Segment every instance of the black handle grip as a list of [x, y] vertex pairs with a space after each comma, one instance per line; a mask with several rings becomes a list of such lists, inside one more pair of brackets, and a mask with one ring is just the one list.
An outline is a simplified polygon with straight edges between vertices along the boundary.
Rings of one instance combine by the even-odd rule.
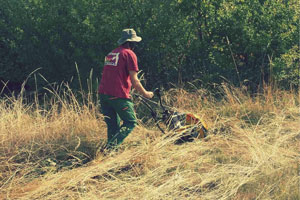
[[157, 89], [153, 89], [155, 90], [153, 91], [155, 95], [158, 95], [156, 96], [160, 97], [160, 89], [159, 88], [155, 88]]

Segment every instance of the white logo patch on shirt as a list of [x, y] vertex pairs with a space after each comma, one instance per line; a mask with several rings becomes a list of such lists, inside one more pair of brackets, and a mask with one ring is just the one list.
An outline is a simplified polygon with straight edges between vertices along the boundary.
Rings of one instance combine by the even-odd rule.
[[118, 66], [116, 65], [118, 65], [119, 57], [119, 53], [109, 53], [105, 58], [104, 65]]

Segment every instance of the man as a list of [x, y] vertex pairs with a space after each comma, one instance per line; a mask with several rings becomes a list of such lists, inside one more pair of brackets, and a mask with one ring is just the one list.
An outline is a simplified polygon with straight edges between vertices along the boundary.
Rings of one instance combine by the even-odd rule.
[[[131, 85], [142, 95], [147, 98], [153, 98], [153, 93], [145, 90], [137, 77], [138, 67], [137, 57], [133, 50], [135, 45], [143, 39], [135, 34], [137, 33], [132, 29], [124, 29], [122, 32], [121, 37], [118, 41], [119, 47], [115, 49], [105, 57], [104, 68], [103, 67], [102, 77], [98, 91], [100, 95], [101, 112], [104, 116], [105, 121], [107, 125], [107, 143], [105, 147], [107, 149], [112, 149], [117, 148], [132, 131], [137, 123], [135, 114], [133, 104], [130, 98]], [[122, 126], [120, 126], [120, 118], [123, 122]]]

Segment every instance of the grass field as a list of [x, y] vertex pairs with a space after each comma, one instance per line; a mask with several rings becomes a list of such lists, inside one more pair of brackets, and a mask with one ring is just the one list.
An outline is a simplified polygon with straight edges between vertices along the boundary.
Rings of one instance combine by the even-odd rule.
[[[170, 134], [163, 135], [145, 117], [129, 136], [117, 152], [104, 156], [98, 150], [104, 144], [106, 137], [106, 127], [98, 106], [91, 95], [77, 96], [67, 87], [58, 91], [49, 91], [53, 97], [37, 97], [34, 103], [27, 103], [24, 97], [4, 97], [0, 101], [0, 199], [47, 199], [51, 200], [72, 199], [205, 199], [227, 199], [238, 200], [263, 199], [296, 200], [300, 199], [300, 95], [294, 91], [283, 91], [267, 87], [259, 94], [251, 95], [245, 90], [224, 85], [219, 90], [218, 99], [208, 91], [200, 90], [190, 92], [180, 89], [166, 91], [163, 96], [163, 102], [182, 111], [193, 112], [202, 118], [209, 126], [209, 134], [205, 139], [174, 146], [175, 137]], [[140, 108], [137, 108], [139, 119], [146, 116]]]

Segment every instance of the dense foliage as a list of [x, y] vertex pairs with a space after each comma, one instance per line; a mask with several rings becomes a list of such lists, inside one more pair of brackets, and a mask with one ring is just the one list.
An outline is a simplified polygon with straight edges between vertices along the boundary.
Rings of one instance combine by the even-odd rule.
[[[77, 79], [78, 73], [84, 81], [93, 75], [93, 79], [100, 78], [104, 56], [111, 50], [117, 46], [117, 41], [123, 28], [134, 28], [143, 39], [136, 52], [138, 56], [140, 69], [145, 72], [148, 89], [169, 83], [178, 84], [189, 82], [203, 86], [208, 86], [227, 80], [237, 85], [247, 85], [255, 88], [263, 83], [276, 82], [285, 87], [292, 85], [299, 86], [299, 15], [300, 5], [297, 0], [200, 0], [102, 0], [0, 0], [0, 77], [3, 82], [23, 82], [34, 70], [37, 75], [29, 77], [28, 83], [31, 88], [40, 87], [47, 83], [44, 78], [50, 83], [73, 80], [74, 87], [78, 87]], [[74, 64], [77, 63], [79, 74]]]

